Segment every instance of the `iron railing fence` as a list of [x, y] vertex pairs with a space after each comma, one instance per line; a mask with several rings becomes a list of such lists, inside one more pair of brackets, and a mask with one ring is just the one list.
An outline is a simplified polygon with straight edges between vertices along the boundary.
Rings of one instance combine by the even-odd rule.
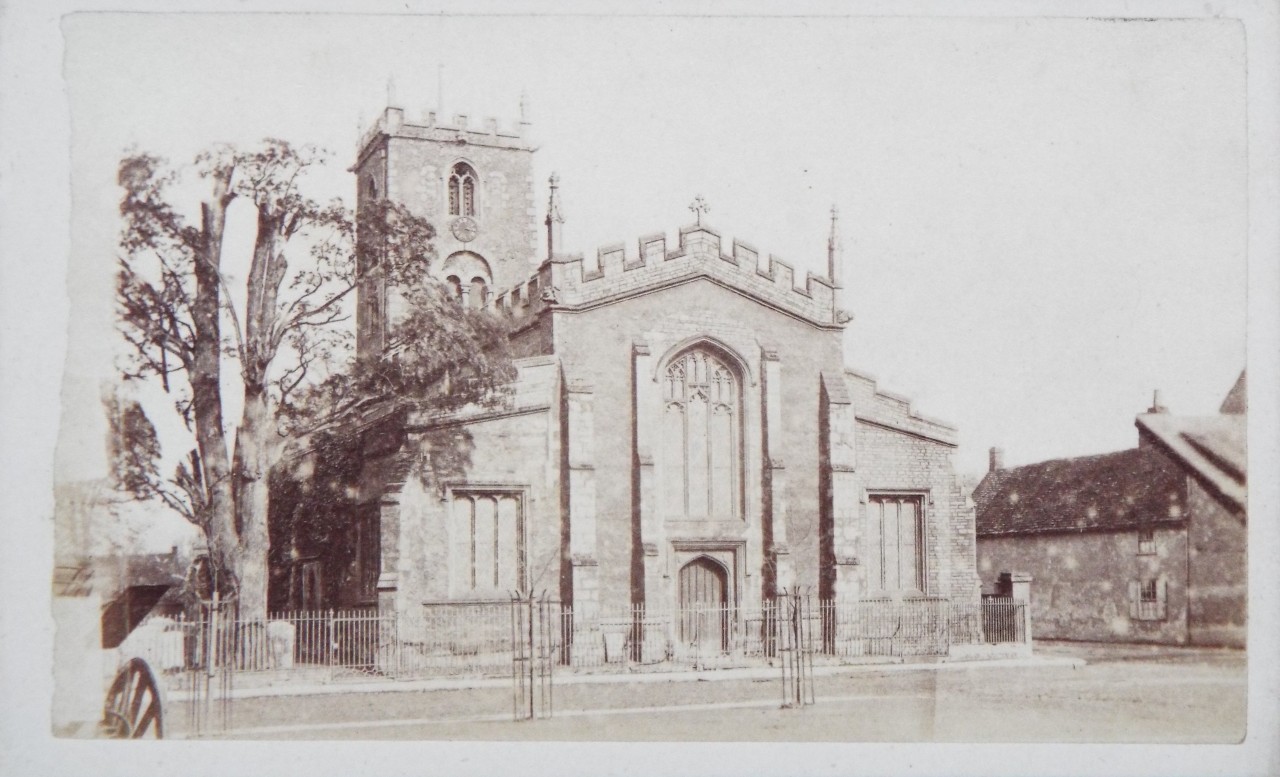
[[929, 597], [897, 600], [821, 601], [817, 609], [821, 627], [823, 653], [844, 658], [870, 656], [937, 656], [946, 654], [950, 643], [949, 633], [950, 599]]
[[[514, 662], [538, 654], [560, 667], [593, 671], [654, 671], [742, 666], [777, 659], [781, 648], [795, 643], [794, 633], [813, 634], [813, 653], [834, 660], [871, 656], [921, 657], [946, 655], [950, 646], [1026, 642], [1026, 602], [988, 596], [980, 602], [958, 602], [932, 597], [895, 600], [872, 599], [850, 602], [815, 600], [797, 608], [791, 598], [783, 597], [753, 607], [723, 606], [665, 609], [636, 605], [622, 608], [570, 607], [553, 600], [539, 600], [530, 615], [516, 611], [528, 604], [513, 600], [429, 603], [407, 614], [367, 609], [273, 613], [263, 620], [237, 619], [230, 608], [202, 611], [198, 617], [148, 618], [128, 637], [121, 650], [145, 658], [158, 671], [175, 677], [197, 670], [237, 672], [314, 671], [332, 679], [377, 676], [405, 678], [512, 675]], [[536, 618], [532, 648], [526, 619]]]
[[[1028, 603], [1007, 597], [984, 596], [980, 604], [966, 603], [957, 607], [966, 607], [970, 620], [981, 623], [981, 634], [973, 643], [1000, 644], [1028, 642], [1027, 627], [1029, 620], [1027, 612]], [[976, 608], [977, 618], [972, 614]]]

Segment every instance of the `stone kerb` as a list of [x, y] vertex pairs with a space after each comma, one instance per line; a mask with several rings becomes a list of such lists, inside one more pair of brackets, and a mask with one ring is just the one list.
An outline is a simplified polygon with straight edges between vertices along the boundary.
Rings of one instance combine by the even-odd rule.
[[816, 323], [831, 324], [833, 320], [834, 286], [829, 279], [808, 273], [803, 288], [795, 287], [795, 268], [775, 256], [762, 253], [744, 241], [734, 240], [728, 253], [723, 252], [721, 235], [704, 224], [680, 229], [676, 247], [668, 249], [668, 236], [661, 232], [644, 235], [631, 244], [616, 242], [599, 247], [590, 259], [579, 255], [557, 255], [550, 260], [551, 284], [558, 292], [556, 304], [568, 306], [588, 305], [677, 282], [695, 276], [706, 276], [726, 286], [743, 290], [789, 312]]

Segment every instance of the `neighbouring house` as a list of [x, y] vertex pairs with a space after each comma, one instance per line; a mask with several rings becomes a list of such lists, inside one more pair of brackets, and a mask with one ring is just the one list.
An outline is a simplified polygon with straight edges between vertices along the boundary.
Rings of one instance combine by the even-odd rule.
[[1033, 577], [1032, 618], [1036, 638], [1147, 642], [1244, 647], [1246, 631], [1247, 533], [1246, 464], [1246, 380], [1243, 371], [1215, 417], [1176, 416], [1160, 405], [1158, 391], [1152, 409], [1137, 417], [1138, 447], [1124, 451], [1004, 468], [1000, 449], [992, 448], [989, 472], [976, 489], [978, 565], [984, 586], [993, 586], [1000, 571], [1017, 570]]

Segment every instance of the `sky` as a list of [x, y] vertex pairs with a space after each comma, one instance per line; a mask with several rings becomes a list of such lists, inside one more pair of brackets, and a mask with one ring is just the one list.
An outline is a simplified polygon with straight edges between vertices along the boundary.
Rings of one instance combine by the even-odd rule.
[[1129, 22], [1077, 19], [495, 17], [421, 16], [78, 14], [63, 18], [72, 136], [72, 212], [68, 357], [57, 473], [70, 480], [102, 469], [99, 386], [114, 374], [111, 288], [118, 199], [114, 167], [129, 147], [185, 161], [210, 144], [275, 137], [328, 148], [333, 160], [308, 186], [315, 196], [353, 198], [356, 137], [392, 99], [412, 120], [429, 109], [514, 122], [525, 94], [533, 130], [539, 224], [551, 171], [560, 174], [567, 249], [593, 255], [596, 246], [690, 224], [689, 203], [700, 193], [712, 208], [705, 219], [725, 237], [743, 239], [805, 270], [824, 275], [830, 208], [838, 205], [844, 247], [845, 305], [854, 315], [845, 340], [848, 364], [960, 430], [957, 469], [977, 476], [986, 470], [988, 447], [1001, 446], [1008, 465], [1122, 449], [1137, 444], [1133, 417], [1150, 405], [1154, 388], [1177, 414], [1213, 414], [1245, 363], [1247, 206], [1244, 29], [1232, 20]]

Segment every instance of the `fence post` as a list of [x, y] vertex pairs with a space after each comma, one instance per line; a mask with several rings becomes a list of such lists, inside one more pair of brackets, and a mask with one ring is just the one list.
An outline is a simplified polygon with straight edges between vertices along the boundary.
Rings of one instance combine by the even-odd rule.
[[327, 616], [326, 631], [327, 642], [326, 655], [326, 661], [329, 671], [330, 679], [332, 679], [334, 671], [334, 656], [336, 647], [335, 620], [336, 612], [332, 607], [328, 612]]
[[1023, 645], [1026, 652], [1030, 653], [1032, 649], [1031, 600], [1031, 585], [1034, 579], [1030, 574], [1023, 572], [1001, 572], [998, 584], [1002, 591], [1014, 601], [1015, 617], [1017, 608], [1021, 605], [1022, 613]]

